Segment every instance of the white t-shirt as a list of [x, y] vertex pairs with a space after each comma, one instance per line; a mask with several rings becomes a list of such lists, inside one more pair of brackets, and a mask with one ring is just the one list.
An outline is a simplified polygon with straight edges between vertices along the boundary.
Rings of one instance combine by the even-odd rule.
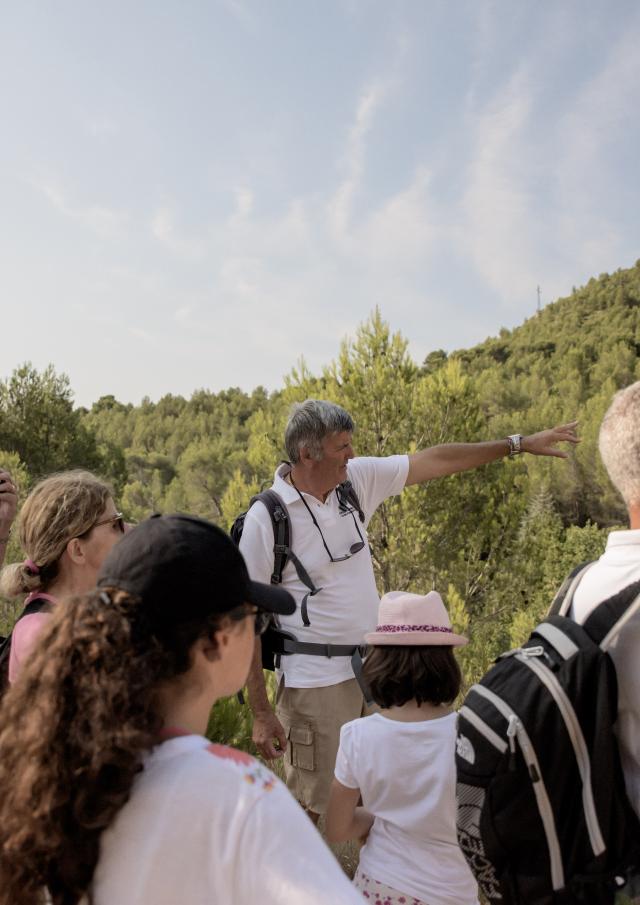
[[[297, 491], [282, 478], [290, 469], [282, 465], [276, 473], [272, 487], [286, 504], [290, 517], [291, 547], [318, 588], [323, 589], [307, 601], [310, 626], [303, 625], [300, 605], [308, 589], [299, 578], [292, 562], [288, 561], [284, 569], [282, 586], [294, 596], [298, 607], [292, 616], [280, 617], [280, 624], [300, 641], [356, 645], [364, 643], [364, 634], [375, 629], [379, 601], [368, 542], [361, 551], [343, 562], [331, 562], [321, 537]], [[406, 482], [409, 464], [408, 455], [398, 455], [384, 458], [358, 457], [348, 463], [348, 473], [366, 518], [364, 526], [357, 515], [341, 512], [336, 492], [330, 493], [324, 503], [309, 494], [302, 494], [316, 519], [333, 557], [343, 556], [362, 537], [367, 542], [366, 526], [376, 509], [385, 499], [402, 491]], [[273, 570], [273, 528], [269, 514], [263, 504], [255, 504], [246, 515], [240, 546], [252, 579], [268, 583]], [[287, 687], [325, 687], [354, 677], [349, 657], [326, 658], [321, 656], [288, 655], [281, 658]]]
[[324, 905], [328, 902], [362, 905], [362, 900], [310, 821], [280, 781], [257, 761], [240, 751], [209, 743], [207, 739], [188, 734], [162, 743], [149, 755], [133, 787], [131, 798], [102, 837], [99, 862], [94, 878], [93, 905], [257, 905]]
[[456, 841], [455, 765], [456, 714], [419, 722], [400, 722], [376, 713], [370, 716], [347, 723], [342, 728], [334, 776], [346, 787], [360, 790], [364, 807], [375, 817], [368, 839], [360, 854], [360, 867], [370, 877], [432, 905], [477, 905], [477, 886]]
[[[640, 614], [636, 614], [622, 629], [609, 651], [616, 668], [618, 687], [618, 720], [616, 730], [628, 797], [636, 813], [640, 817]], [[621, 530], [609, 533], [606, 550], [597, 562], [585, 573], [576, 590], [570, 614], [578, 623], [583, 623], [597, 604], [614, 595], [628, 585], [640, 579], [640, 530]]]

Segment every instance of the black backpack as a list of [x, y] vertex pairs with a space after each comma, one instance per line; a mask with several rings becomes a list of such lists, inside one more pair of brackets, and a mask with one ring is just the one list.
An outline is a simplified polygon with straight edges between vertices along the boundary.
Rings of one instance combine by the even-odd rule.
[[523, 647], [503, 654], [479, 684], [472, 686], [459, 712], [456, 746], [457, 788], [457, 830], [459, 844], [488, 902], [503, 905], [609, 905], [630, 875], [640, 869], [640, 823], [628, 800], [614, 729], [617, 717], [617, 684], [614, 666], [607, 649], [627, 620], [640, 608], [640, 580], [599, 605], [581, 626], [566, 616], [584, 565], [573, 571], [555, 599], [550, 615], [535, 629]]
[[[249, 504], [249, 509], [257, 502], [262, 502], [270, 515], [274, 536], [274, 564], [270, 580], [271, 584], [280, 584], [287, 561], [291, 560], [301, 581], [308, 589], [301, 602], [301, 615], [304, 625], [310, 625], [307, 608], [307, 600], [323, 589], [316, 587], [312, 579], [292, 548], [292, 535], [290, 519], [286, 505], [279, 495], [273, 489], [267, 489], [252, 497]], [[273, 671], [279, 664], [279, 659], [283, 654], [292, 653], [296, 647], [301, 653], [304, 645], [293, 636], [274, 626], [270, 626], [262, 636], [262, 652], [263, 668]], [[340, 509], [345, 512], [352, 509], [357, 512], [361, 522], [366, 520], [356, 492], [350, 481], [345, 481], [336, 488]], [[236, 518], [230, 530], [231, 539], [239, 546], [248, 509]], [[311, 648], [325, 646], [306, 644], [307, 652], [312, 653]], [[318, 650], [316, 655], [327, 655]], [[337, 655], [346, 655], [346, 646], [345, 652]]]
[[[13, 628], [7, 638], [0, 636], [0, 698], [8, 688], [9, 663]], [[45, 599], [36, 597], [27, 604], [13, 626], [14, 630], [17, 622], [24, 617], [38, 612], [50, 610], [50, 603]]]

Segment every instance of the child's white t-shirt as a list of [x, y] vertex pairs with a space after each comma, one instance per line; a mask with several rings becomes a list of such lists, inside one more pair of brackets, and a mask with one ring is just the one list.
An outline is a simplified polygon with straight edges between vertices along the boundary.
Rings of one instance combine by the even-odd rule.
[[419, 722], [400, 722], [376, 713], [370, 716], [347, 723], [342, 727], [335, 776], [344, 786], [360, 790], [364, 807], [376, 817], [368, 838], [360, 854], [360, 868], [372, 878], [432, 905], [477, 905], [476, 883], [458, 846], [456, 837], [455, 764], [456, 714]]
[[235, 905], [324, 905], [328, 902], [362, 905], [362, 898], [349, 881], [325, 843], [283, 784], [265, 767], [245, 753], [212, 743], [197, 735], [174, 737], [155, 748], [145, 761], [143, 771], [136, 777], [130, 798], [101, 839], [100, 857], [93, 881], [93, 905], [210, 905], [228, 903]]

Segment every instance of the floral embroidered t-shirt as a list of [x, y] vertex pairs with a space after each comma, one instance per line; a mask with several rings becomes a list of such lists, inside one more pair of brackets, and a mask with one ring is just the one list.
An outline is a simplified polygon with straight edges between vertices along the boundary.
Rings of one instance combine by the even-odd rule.
[[325, 905], [326, 901], [359, 905], [363, 902], [315, 828], [283, 784], [259, 762], [243, 752], [217, 744], [197, 735], [183, 735], [166, 740], [151, 752], [133, 786], [131, 797], [102, 837], [100, 856], [93, 883], [93, 905], [277, 905]]

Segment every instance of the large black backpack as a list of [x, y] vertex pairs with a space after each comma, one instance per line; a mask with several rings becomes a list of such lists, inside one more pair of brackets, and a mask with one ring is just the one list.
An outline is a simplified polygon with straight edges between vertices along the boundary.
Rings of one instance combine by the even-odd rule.
[[599, 605], [581, 626], [561, 613], [568, 612], [574, 589], [585, 567], [578, 567], [563, 586], [550, 614], [533, 632], [523, 647], [503, 654], [480, 682], [471, 688], [459, 712], [456, 748], [458, 842], [490, 905], [608, 905], [629, 876], [640, 871], [640, 824], [627, 798], [614, 729], [617, 717], [617, 685], [615, 668], [607, 650], [625, 623], [640, 609], [640, 580]]
[[[4, 693], [8, 687], [9, 661], [10, 657], [11, 641], [13, 629], [6, 638], [0, 636], [0, 698]], [[18, 621], [28, 615], [42, 611], [47, 611], [51, 608], [48, 600], [41, 598], [34, 598], [25, 606], [22, 612], [14, 624], [14, 629]]]
[[[290, 517], [286, 505], [279, 495], [272, 488], [262, 491], [251, 498], [248, 509], [236, 518], [230, 530], [231, 539], [239, 546], [242, 535], [246, 516], [250, 508], [257, 502], [263, 503], [271, 519], [274, 537], [274, 562], [270, 582], [274, 584], [280, 584], [287, 561], [291, 560], [300, 580], [308, 590], [302, 599], [300, 608], [303, 625], [310, 625], [307, 608], [308, 598], [316, 595], [323, 588], [318, 588], [292, 548], [293, 541]], [[315, 655], [328, 656], [324, 649], [327, 645], [317, 644], [306, 644], [297, 641], [294, 636], [272, 625], [262, 636], [262, 655], [263, 669], [274, 670], [279, 664], [281, 656], [295, 652], [304, 652]], [[360, 521], [364, 523], [365, 517], [356, 492], [348, 479], [336, 488], [340, 509], [345, 512], [352, 509], [358, 513]], [[347, 646], [338, 648], [334, 646], [334, 655], [347, 655]], [[349, 651], [353, 651], [353, 646], [349, 646]]]

